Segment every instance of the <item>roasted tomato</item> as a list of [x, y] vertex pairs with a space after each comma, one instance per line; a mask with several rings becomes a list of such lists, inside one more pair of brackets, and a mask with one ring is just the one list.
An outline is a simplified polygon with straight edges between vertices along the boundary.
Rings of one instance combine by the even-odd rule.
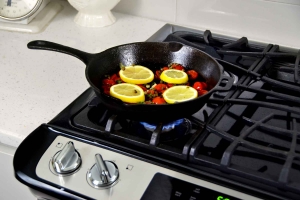
[[164, 71], [169, 69], [170, 68], [166, 66], [162, 68], [161, 71]]
[[160, 83], [160, 84], [155, 85], [154, 88], [158, 93], [163, 93], [161, 92], [167, 89], [167, 85], [163, 84]]
[[208, 87], [207, 86], [205, 82], [195, 82], [193, 86], [193, 88], [197, 90], [197, 91], [204, 90]]
[[158, 94], [156, 90], [152, 89], [148, 90], [147, 90], [145, 94], [149, 99], [151, 99], [158, 96]]
[[104, 86], [106, 87], [102, 87], [103, 91], [104, 94], [109, 95], [110, 95], [110, 86]]
[[168, 89], [169, 88], [174, 86], [174, 84], [168, 83], [167, 84]]
[[172, 63], [170, 66], [171, 69], [182, 70], [184, 70], [184, 67], [181, 65], [176, 63]]
[[189, 70], [188, 72], [187, 70], [188, 77], [189, 75], [189, 80], [196, 80], [198, 76], [198, 73], [194, 70]]
[[201, 82], [203, 87], [203, 90], [207, 90], [207, 84], [205, 82]]
[[200, 90], [202, 91], [198, 91], [198, 96], [201, 96], [207, 93], [209, 91], [205, 90]]
[[114, 74], [109, 78], [115, 81], [118, 79], [120, 79], [119, 75], [118, 74]]
[[157, 97], [153, 98], [152, 102], [155, 104], [165, 104], [166, 103], [164, 99], [161, 97]]
[[156, 70], [155, 73], [155, 77], [153, 77], [157, 80], [160, 80], [161, 71], [160, 70]]
[[115, 81], [111, 79], [103, 79], [102, 82], [102, 86], [111, 86], [115, 84]]
[[140, 84], [137, 85], [143, 89], [143, 91], [147, 91], [147, 89], [144, 85]]

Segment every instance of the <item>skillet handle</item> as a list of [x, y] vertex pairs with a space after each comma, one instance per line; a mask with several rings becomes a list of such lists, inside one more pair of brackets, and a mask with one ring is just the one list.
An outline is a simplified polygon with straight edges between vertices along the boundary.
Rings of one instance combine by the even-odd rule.
[[218, 91], [227, 91], [231, 89], [233, 84], [234, 80], [232, 77], [224, 76], [222, 74], [221, 78], [221, 82], [223, 80], [227, 80], [227, 82], [225, 86], [223, 87], [222, 87], [219, 85], [213, 90]]
[[30, 49], [44, 50], [48, 50], [52, 51], [59, 52], [71, 55], [79, 59], [85, 63], [87, 65], [90, 61], [92, 57], [93, 54], [88, 53], [69, 47], [65, 46], [55, 43], [47, 41], [37, 40], [36, 41], [32, 41], [27, 44], [27, 47]]

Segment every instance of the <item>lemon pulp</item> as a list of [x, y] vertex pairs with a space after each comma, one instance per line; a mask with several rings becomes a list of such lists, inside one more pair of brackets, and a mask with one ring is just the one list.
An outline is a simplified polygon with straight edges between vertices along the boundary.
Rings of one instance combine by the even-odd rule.
[[163, 93], [163, 97], [166, 102], [170, 104], [176, 103], [177, 102], [181, 102], [197, 98], [198, 94], [197, 90], [192, 87], [188, 86], [174, 86], [168, 89]]
[[127, 83], [138, 84], [145, 84], [150, 82], [153, 81], [154, 77], [154, 76], [153, 72], [149, 69], [143, 66], [139, 65], [135, 65], [133, 66], [127, 66], [123, 69], [120, 70], [120, 77], [123, 81]]
[[163, 71], [160, 76], [160, 79], [164, 81], [164, 82], [176, 84], [182, 84], [188, 82], [188, 75], [184, 72], [179, 70], [173, 69], [169, 69], [164, 71]]
[[131, 103], [135, 103], [144, 102], [145, 100], [144, 91], [138, 86], [133, 84], [125, 83], [120, 83], [122, 84], [117, 84], [112, 86], [110, 89], [110, 95], [123, 101], [124, 102]]

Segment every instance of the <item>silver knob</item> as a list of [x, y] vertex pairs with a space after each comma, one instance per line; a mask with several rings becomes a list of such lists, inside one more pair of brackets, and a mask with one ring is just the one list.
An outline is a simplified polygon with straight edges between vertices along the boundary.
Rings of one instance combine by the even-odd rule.
[[119, 171], [117, 167], [117, 165], [110, 161], [104, 161], [101, 155], [96, 153], [95, 158], [95, 164], [88, 170], [87, 175], [87, 180], [90, 185], [95, 188], [104, 188], [112, 186], [117, 180], [119, 176]]
[[78, 152], [75, 149], [73, 142], [69, 141], [63, 148], [62, 150], [56, 153], [52, 159], [52, 166], [56, 173], [61, 174], [68, 174], [73, 172], [77, 170], [80, 166], [82, 161], [80, 156]]

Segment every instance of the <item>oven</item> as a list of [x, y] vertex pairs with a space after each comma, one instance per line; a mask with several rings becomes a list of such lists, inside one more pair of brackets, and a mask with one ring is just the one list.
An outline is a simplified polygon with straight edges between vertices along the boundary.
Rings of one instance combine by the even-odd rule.
[[17, 149], [14, 158], [15, 177], [22, 183], [28, 186], [39, 199], [191, 199], [223, 200], [252, 199], [300, 199], [300, 102], [299, 71], [300, 51], [284, 48], [277, 45], [250, 42], [246, 37], [236, 38], [215, 34], [208, 30], [200, 31], [167, 24], [146, 41], [153, 42], [178, 42], [201, 50], [215, 58], [224, 70], [223, 75], [233, 79], [233, 86], [227, 91], [216, 91], [199, 111], [188, 117], [165, 123], [156, 124], [127, 119], [106, 109], [90, 87], [49, 122], [41, 125], [28, 136]]

